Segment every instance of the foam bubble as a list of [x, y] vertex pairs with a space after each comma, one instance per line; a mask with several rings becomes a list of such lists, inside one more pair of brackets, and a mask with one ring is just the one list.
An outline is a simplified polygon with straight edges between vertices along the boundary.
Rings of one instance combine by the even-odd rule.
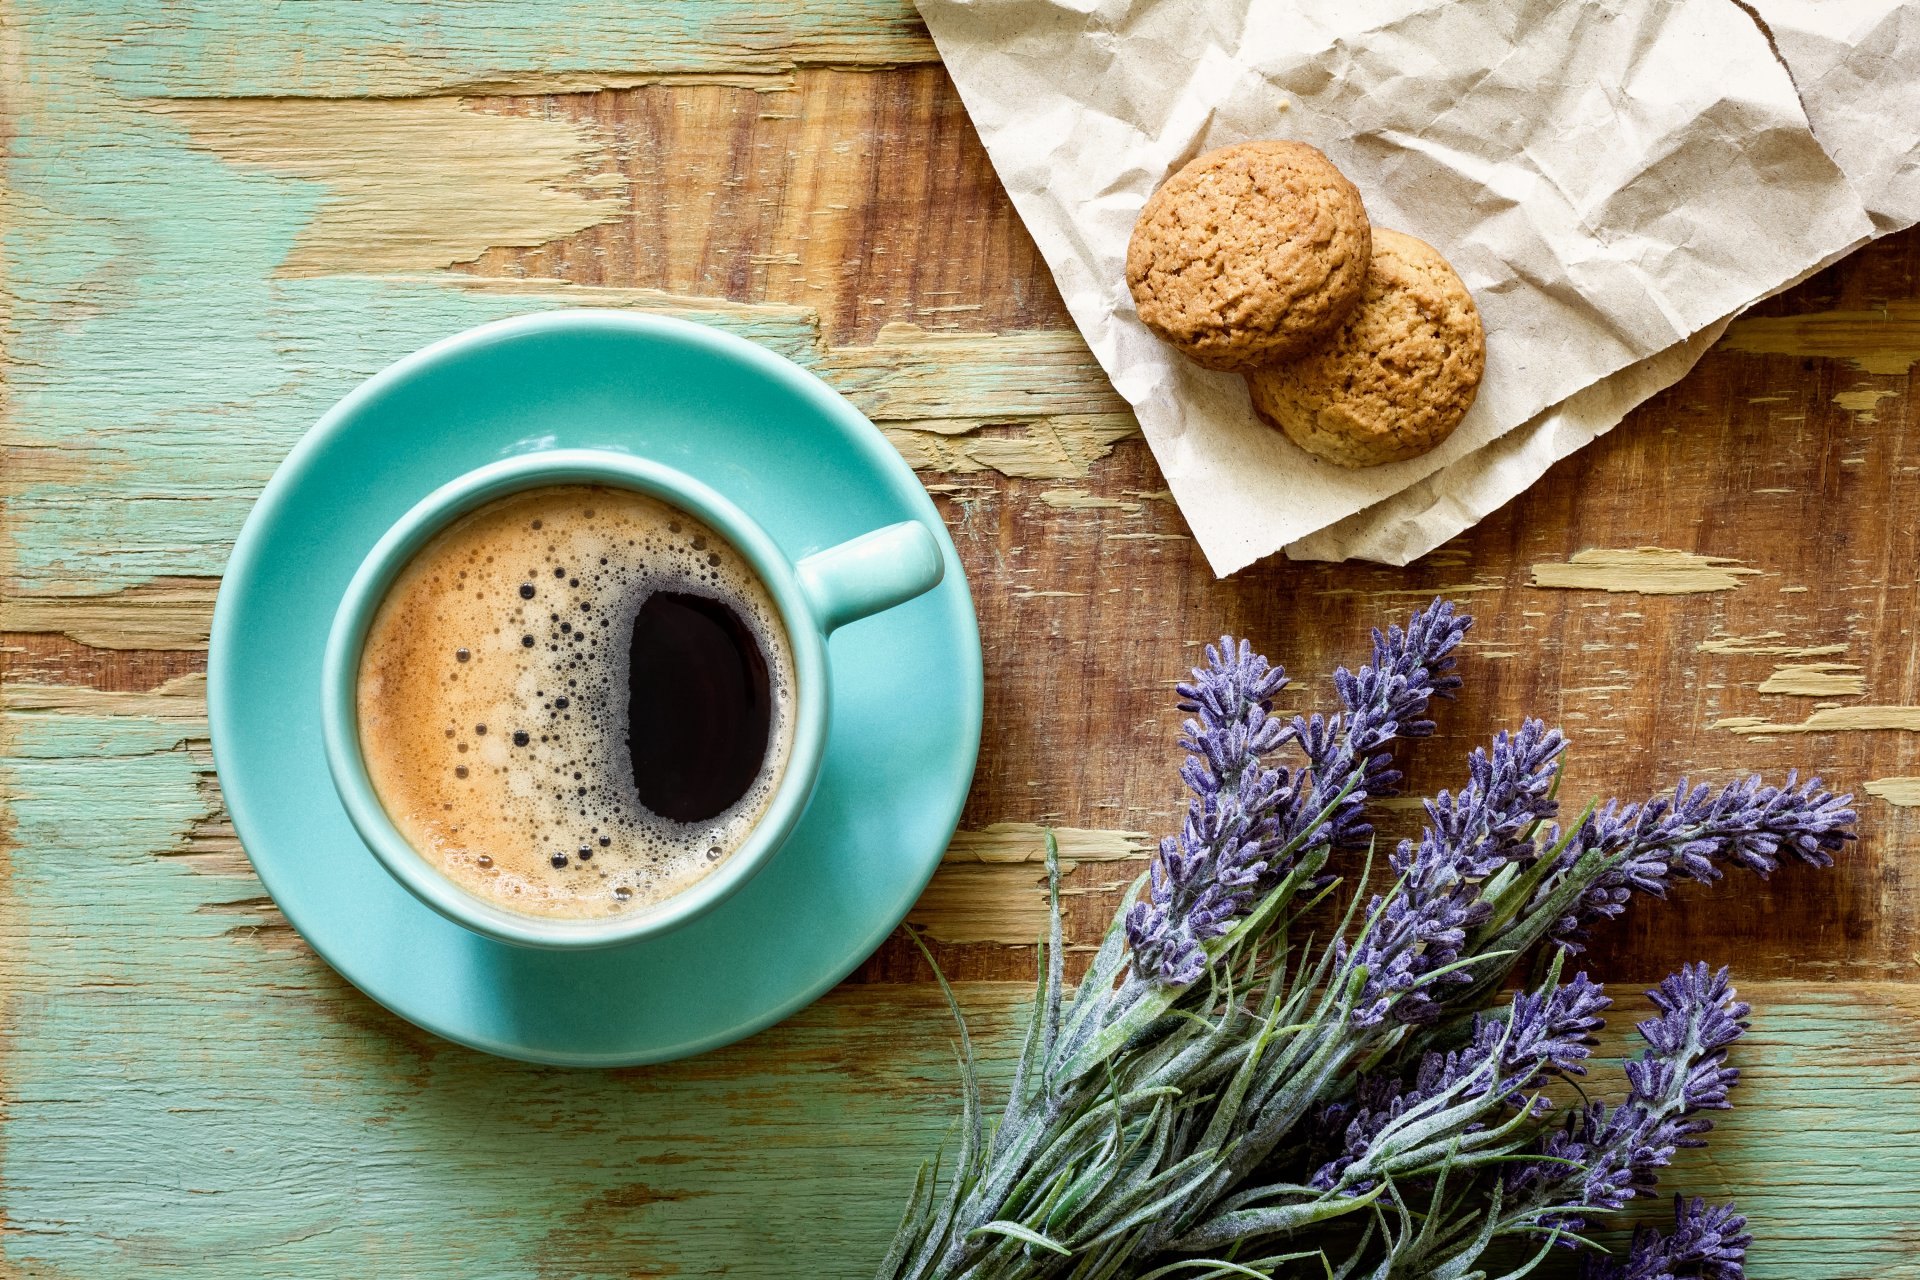
[[[725, 863], [772, 800], [791, 748], [794, 680], [787, 636], [765, 587], [730, 543], [686, 513], [640, 494], [591, 485], [530, 490], [489, 504], [442, 531], [404, 568], [375, 615], [361, 663], [358, 697], [362, 747], [376, 792], [405, 837], [456, 883], [513, 910], [543, 916], [583, 917], [636, 910], [669, 897]], [[630, 699], [628, 656], [635, 617], [649, 596], [664, 589], [725, 603], [749, 629], [766, 660], [772, 701], [769, 745], [758, 775], [738, 802], [710, 820], [683, 824], [652, 814], [638, 799], [627, 737]]]

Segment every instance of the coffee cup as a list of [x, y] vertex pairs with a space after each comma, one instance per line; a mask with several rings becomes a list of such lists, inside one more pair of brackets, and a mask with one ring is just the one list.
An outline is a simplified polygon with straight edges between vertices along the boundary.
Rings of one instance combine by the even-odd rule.
[[[509, 944], [550, 949], [586, 949], [618, 945], [682, 926], [724, 902], [772, 858], [802, 818], [822, 766], [833, 695], [826, 652], [827, 637], [839, 627], [911, 600], [939, 584], [945, 569], [939, 544], [929, 529], [915, 520], [892, 524], [794, 560], [746, 513], [711, 486], [656, 461], [607, 450], [548, 450], [509, 458], [461, 475], [429, 494], [391, 526], [362, 561], [337, 608], [324, 650], [321, 693], [324, 746], [334, 786], [359, 835], [388, 873], [429, 907], [472, 931]], [[414, 846], [381, 800], [362, 737], [362, 664], [379, 609], [416, 556], [452, 525], [515, 495], [568, 486], [588, 486], [643, 496], [691, 518], [723, 539], [761, 587], [785, 639], [783, 764], [718, 865], [652, 902], [603, 915], [563, 919], [515, 910], [465, 887]]]

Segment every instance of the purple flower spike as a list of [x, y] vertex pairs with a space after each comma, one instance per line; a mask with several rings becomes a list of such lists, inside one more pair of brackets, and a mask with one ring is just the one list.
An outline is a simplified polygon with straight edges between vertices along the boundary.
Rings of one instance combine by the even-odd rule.
[[[1363, 847], [1372, 833], [1363, 811], [1367, 798], [1392, 795], [1401, 777], [1386, 750], [1396, 738], [1429, 737], [1436, 726], [1424, 716], [1433, 697], [1451, 697], [1460, 686], [1451, 655], [1472, 625], [1471, 616], [1456, 612], [1451, 602], [1438, 599], [1413, 615], [1405, 629], [1395, 626], [1372, 632], [1373, 661], [1355, 673], [1339, 667], [1332, 677], [1347, 712], [1330, 718], [1318, 714], [1294, 719], [1294, 731], [1308, 759], [1312, 784], [1281, 823], [1287, 838], [1305, 834], [1307, 844], [1327, 843], [1342, 848]], [[1357, 784], [1317, 831], [1305, 830], [1352, 781]]]
[[[1321, 1165], [1308, 1181], [1319, 1190], [1333, 1190], [1347, 1168], [1366, 1154], [1376, 1137], [1411, 1108], [1452, 1091], [1455, 1102], [1493, 1093], [1514, 1108], [1530, 1105], [1535, 1115], [1546, 1115], [1552, 1104], [1534, 1095], [1550, 1076], [1581, 1076], [1611, 1000], [1583, 972], [1570, 981], [1539, 993], [1519, 992], [1504, 1016], [1475, 1016], [1469, 1045], [1449, 1053], [1429, 1052], [1423, 1058], [1410, 1087], [1391, 1075], [1362, 1078], [1352, 1101], [1323, 1107], [1316, 1126], [1331, 1146], [1338, 1142], [1341, 1153]], [[1346, 1187], [1346, 1194], [1359, 1195], [1372, 1189], [1371, 1180]]]
[[1589, 1255], [1582, 1260], [1581, 1280], [1693, 1280], [1744, 1280], [1745, 1253], [1753, 1238], [1745, 1232], [1746, 1219], [1730, 1204], [1709, 1206], [1701, 1197], [1688, 1201], [1675, 1196], [1675, 1229], [1670, 1235], [1644, 1225], [1636, 1229], [1626, 1258], [1612, 1258]]
[[1552, 794], [1566, 740], [1537, 720], [1527, 720], [1517, 733], [1500, 733], [1489, 750], [1477, 749], [1469, 759], [1469, 783], [1455, 796], [1444, 791], [1426, 805], [1429, 823], [1419, 843], [1402, 842], [1390, 860], [1399, 880], [1391, 894], [1374, 896], [1368, 908], [1369, 926], [1345, 960], [1367, 970], [1366, 984], [1351, 1016], [1357, 1026], [1373, 1026], [1389, 1016], [1406, 1023], [1431, 1022], [1442, 1008], [1434, 988], [1472, 981], [1463, 968], [1428, 977], [1458, 960], [1469, 929], [1487, 920], [1490, 909], [1480, 896], [1480, 884], [1512, 861], [1533, 857], [1532, 828], [1557, 810]]
[[[1713, 1123], [1702, 1113], [1729, 1108], [1728, 1092], [1738, 1079], [1738, 1070], [1726, 1065], [1727, 1048], [1745, 1032], [1749, 1006], [1737, 1000], [1725, 969], [1714, 972], [1698, 963], [1670, 976], [1648, 994], [1660, 1014], [1637, 1025], [1649, 1048], [1625, 1066], [1630, 1088], [1627, 1101], [1611, 1111], [1597, 1101], [1570, 1115], [1568, 1123], [1548, 1136], [1539, 1151], [1557, 1162], [1520, 1165], [1511, 1179], [1511, 1189], [1545, 1209], [1556, 1203], [1617, 1210], [1637, 1196], [1652, 1194], [1660, 1169], [1670, 1164], [1678, 1148], [1702, 1146]], [[1577, 1230], [1583, 1220], [1579, 1214], [1545, 1212], [1540, 1221]]]
[[1522, 990], [1513, 998], [1509, 1020], [1510, 1039], [1504, 1055], [1510, 1062], [1519, 1063], [1532, 1059], [1544, 1063], [1542, 1070], [1517, 1086], [1521, 1089], [1539, 1088], [1548, 1073], [1566, 1076], [1585, 1075], [1585, 1062], [1595, 1044], [1594, 1034], [1605, 1025], [1603, 1014], [1612, 1003], [1600, 984], [1592, 983], [1584, 972], [1550, 991], [1533, 993]]
[[1836, 796], [1821, 789], [1818, 777], [1797, 785], [1797, 773], [1790, 773], [1783, 787], [1768, 786], [1757, 775], [1729, 784], [1716, 793], [1704, 784], [1691, 787], [1683, 779], [1671, 796], [1639, 805], [1611, 802], [1588, 817], [1562, 855], [1561, 866], [1568, 867], [1596, 848], [1615, 860], [1552, 930], [1552, 938], [1569, 951], [1581, 951], [1594, 923], [1619, 916], [1635, 891], [1664, 898], [1668, 881], [1675, 878], [1712, 883], [1722, 877], [1721, 861], [1729, 861], [1765, 877], [1775, 870], [1784, 854], [1824, 868], [1854, 835], [1850, 795]]
[[1197, 980], [1206, 968], [1201, 943], [1226, 933], [1249, 905], [1257, 889], [1274, 874], [1271, 859], [1284, 842], [1278, 834], [1277, 811], [1293, 798], [1294, 778], [1287, 769], [1266, 767], [1263, 759], [1290, 741], [1294, 729], [1271, 715], [1272, 699], [1287, 683], [1284, 671], [1253, 652], [1249, 643], [1226, 637], [1206, 649], [1207, 667], [1194, 669], [1192, 682], [1177, 685], [1181, 709], [1191, 713], [1178, 744], [1189, 753], [1180, 773], [1192, 794], [1182, 832], [1164, 840], [1151, 872], [1149, 897], [1133, 906], [1125, 924], [1137, 973], [1179, 986]]
[[[1284, 724], [1271, 716], [1273, 697], [1287, 682], [1283, 671], [1229, 636], [1206, 650], [1207, 666], [1194, 669], [1192, 682], [1177, 686], [1181, 708], [1191, 714], [1179, 743], [1189, 754], [1180, 772], [1192, 795], [1182, 832], [1164, 840], [1150, 873], [1149, 895], [1131, 909], [1125, 923], [1136, 975], [1167, 985], [1189, 985], [1206, 971], [1202, 943], [1227, 933], [1261, 893], [1284, 877], [1293, 863], [1277, 861], [1281, 849], [1362, 843], [1372, 832], [1362, 816], [1367, 797], [1389, 794], [1399, 777], [1385, 751], [1396, 737], [1428, 736], [1434, 724], [1422, 718], [1433, 696], [1449, 696], [1459, 685], [1450, 655], [1472, 622], [1445, 600], [1436, 600], [1400, 627], [1373, 633], [1373, 662], [1355, 673], [1341, 667], [1333, 676], [1347, 712], [1330, 718], [1316, 715]], [[1307, 757], [1306, 769], [1267, 767], [1265, 757], [1296, 740]]]

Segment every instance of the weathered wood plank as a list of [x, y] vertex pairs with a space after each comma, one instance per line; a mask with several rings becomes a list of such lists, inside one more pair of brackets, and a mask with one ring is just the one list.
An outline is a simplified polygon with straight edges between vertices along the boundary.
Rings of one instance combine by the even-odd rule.
[[[1920, 488], [1913, 361], [1920, 232], [1886, 240], [1762, 309], [1685, 381], [1484, 525], [1408, 570], [1266, 564], [1224, 585], [1210, 580], [1139, 438], [1066, 328], [1064, 311], [939, 68], [834, 72], [931, 56], [904, 2], [636, 4], [591, 12], [551, 4], [309, 5], [270, 16], [207, 5], [26, 3], [0, 29], [13, 107], [0, 297], [8, 346], [0, 450], [0, 632], [0, 680], [83, 687], [19, 694], [0, 735], [0, 1257], [19, 1274], [839, 1274], [861, 1270], [891, 1223], [906, 1172], [946, 1123], [943, 1014], [915, 952], [892, 942], [827, 1003], [752, 1044], [666, 1070], [602, 1075], [522, 1069], [445, 1047], [374, 1010], [314, 960], [262, 898], [218, 806], [193, 685], [212, 581], [247, 505], [296, 434], [332, 399], [396, 354], [475, 321], [554, 304], [678, 309], [806, 360], [857, 397], [935, 489], [973, 582], [988, 646], [988, 738], [957, 851], [918, 910], [949, 973], [1020, 985], [969, 989], [996, 1047], [1032, 967], [1039, 896], [1031, 823], [1125, 834], [1068, 875], [1069, 942], [1085, 947], [1138, 869], [1136, 849], [1178, 821], [1170, 682], [1218, 630], [1244, 632], [1304, 677], [1286, 707], [1324, 706], [1327, 666], [1357, 658], [1366, 625], [1445, 589], [1479, 612], [1463, 697], [1411, 763], [1415, 791], [1458, 784], [1462, 751], [1528, 711], [1565, 725], [1577, 742], [1566, 797], [1806, 764], [1858, 788], [1867, 839], [1841, 866], [1639, 907], [1590, 956], [1597, 972], [1650, 976], [1694, 956], [1736, 959], [1761, 1007], [1741, 1110], [1692, 1187], [1732, 1186], [1756, 1215], [1758, 1276], [1914, 1275], [1912, 986], [1920, 913], [1910, 886], [1920, 831], [1915, 733], [1828, 727], [1749, 740], [1715, 724], [1740, 717], [1794, 728], [1823, 709], [1777, 678], [1782, 663], [1843, 663], [1864, 707], [1920, 705], [1912, 654]], [[1533, 586], [1532, 565], [1595, 570], [1594, 580]], [[499, 205], [432, 212], [459, 185]], [[1653, 567], [1633, 557], [1650, 545], [1681, 559]]]
[[[821, 368], [882, 419], [950, 422], [1035, 421], [1005, 460], [1016, 470], [1064, 475], [1125, 431], [1103, 423], [1125, 413], [1076, 339], [1064, 332], [930, 350], [928, 335], [879, 330], [880, 322], [1025, 321], [1030, 311], [952, 301], [985, 261], [1018, 268], [1003, 297], [1037, 296], [1057, 321], [1060, 309], [943, 76], [931, 67], [894, 78], [810, 72], [788, 93], [693, 85], [716, 127], [766, 98], [797, 98], [805, 109], [772, 112], [747, 152], [782, 157], [739, 204], [754, 215], [727, 233], [781, 235], [757, 287], [720, 287], [724, 302], [692, 302], [639, 287], [628, 256], [611, 255], [618, 279], [568, 270], [581, 285], [525, 279], [538, 250], [484, 249], [555, 236], [579, 252], [552, 265], [608, 256], [593, 227], [629, 207], [695, 230], [712, 223], [686, 201], [729, 184], [699, 167], [673, 170], [673, 199], [660, 200], [659, 148], [633, 145], [632, 120], [659, 116], [664, 100], [640, 90], [603, 126], [575, 103], [575, 119], [476, 111], [453, 102], [130, 101], [47, 22], [25, 36], [9, 180], [14, 196], [4, 272], [12, 321], [9, 407], [0, 432], [11, 546], [0, 551], [6, 595], [93, 596], [160, 577], [213, 574], [268, 466], [334, 397], [406, 350], [476, 322], [554, 305], [610, 305], [669, 311], [729, 327]], [[944, 239], [898, 244], [900, 266], [872, 272], [873, 216], [937, 198], [956, 214]], [[894, 178], [894, 139], [923, 127], [945, 140], [917, 173]], [[512, 278], [363, 274], [490, 256]], [[712, 258], [748, 265], [721, 237], [695, 254], [678, 240], [672, 259], [701, 275]], [[918, 279], [919, 294], [896, 316], [858, 301]], [[731, 155], [716, 133], [694, 130], [683, 156]], [[102, 484], [119, 501], [65, 509], [65, 493]], [[828, 303], [834, 347], [822, 347], [819, 304]], [[1037, 361], [1056, 392], [1019, 376]], [[771, 189], [802, 191], [806, 200], [768, 203]], [[804, 176], [791, 170], [800, 155], [826, 157]], [[1060, 421], [1054, 441], [1033, 438], [1043, 419]], [[1000, 460], [991, 448], [966, 455], [983, 467]], [[860, 202], [878, 184], [893, 200]], [[679, 265], [658, 282], [683, 288]]]
[[634, 190], [631, 215], [530, 249], [499, 249], [483, 255], [472, 269], [485, 273], [554, 276], [588, 282], [648, 285], [691, 295], [792, 303], [818, 310], [829, 343], [868, 343], [886, 323], [981, 331], [1071, 327], [1046, 265], [1004, 194], [944, 68], [929, 66], [876, 75], [805, 69], [787, 80], [750, 86], [658, 86], [582, 97], [494, 100], [486, 110], [566, 119], [616, 138], [607, 165]]
[[[154, 809], [177, 816], [172, 839], [151, 851], [156, 857], [185, 858], [216, 875], [252, 879], [211, 769], [207, 740], [204, 672], [192, 671], [172, 676], [144, 692], [13, 679], [0, 692], [0, 797], [31, 807], [30, 771], [15, 778], [5, 772], [6, 759], [42, 758], [49, 740], [56, 753], [75, 750], [74, 741], [114, 758], [126, 754], [107, 746], [121, 727], [129, 729], [145, 751], [154, 747], [153, 733], [174, 735], [167, 747], [192, 767], [167, 778], [177, 786]], [[1045, 933], [1047, 918], [1044, 868], [1047, 827], [1031, 823], [1001, 822], [956, 832], [929, 887], [908, 919], [934, 941], [1029, 946]], [[1065, 895], [1116, 895], [1142, 872], [1150, 847], [1143, 832], [1057, 827]], [[272, 904], [256, 893], [245, 899], [257, 924], [278, 941], [290, 928]], [[225, 899], [202, 904], [205, 910], [221, 910]], [[190, 775], [193, 785], [190, 800], [180, 783]]]
[[[426, 1277], [482, 1274], [757, 1276], [856, 1275], [881, 1250], [913, 1168], [947, 1131], [953, 1080], [945, 1009], [929, 984], [851, 986], [756, 1040], [693, 1061], [640, 1071], [578, 1072], [521, 1066], [456, 1048], [398, 1022], [350, 990], [278, 924], [244, 863], [181, 855], [209, 805], [195, 683], [178, 682], [147, 695], [19, 686], [10, 691], [0, 786], [13, 800], [15, 853], [0, 916], [0, 952], [7, 959], [7, 1143], [0, 1165], [9, 1218], [0, 1246], [10, 1274], [89, 1277], [338, 1275], [344, 1270]], [[1739, 1199], [1756, 1224], [1755, 1280], [1911, 1276], [1920, 1180], [1920, 1069], [1903, 1049], [1920, 1023], [1920, 997], [1904, 984], [1743, 984], [1757, 1010], [1754, 1033], [1735, 1053], [1745, 1078], [1707, 1158], [1683, 1160], [1673, 1185]], [[992, 1081], [1004, 1079], [1025, 983], [961, 988]], [[973, 836], [954, 856], [979, 868], [1024, 854], [1031, 831], [1005, 828]], [[1076, 833], [1067, 844], [1091, 864], [1131, 855], [1133, 833]], [[1638, 1007], [1621, 982], [1617, 1045]]]
[[104, 594], [0, 598], [0, 633], [61, 635], [93, 648], [125, 651], [206, 649], [218, 580], [213, 578], [160, 578]]
[[[1730, 327], [1722, 342], [1736, 351], [1811, 356], [1841, 359], [1870, 374], [1903, 376], [1920, 362], [1920, 299], [1894, 298], [1873, 309], [1831, 311], [1817, 315], [1761, 317], [1739, 321]], [[1869, 414], [1883, 395], [1876, 391], [1844, 393], [1852, 398], [1840, 404]]]
[[[1453, 784], [1463, 748], [1527, 711], [1564, 724], [1577, 740], [1570, 798], [1604, 789], [1643, 794], [1681, 773], [1720, 779], [1741, 768], [1813, 767], [1847, 785], [1914, 772], [1912, 736], [1901, 732], [1782, 734], [1754, 743], [1712, 726], [1736, 717], [1799, 722], [1764, 685], [1782, 651], [1857, 663], [1868, 706], [1920, 703], [1903, 636], [1913, 627], [1912, 513], [1920, 509], [1920, 485], [1903, 452], [1904, 396], [1888, 402], [1874, 424], [1830, 402], [1838, 366], [1721, 352], [1619, 435], [1564, 465], [1539, 489], [1466, 538], [1410, 570], [1271, 564], [1222, 585], [1209, 580], [1138, 441], [1125, 441], [1072, 487], [1113, 505], [1060, 508], [1046, 500], [1053, 486], [988, 476], [940, 496], [976, 589], [989, 649], [989, 737], [967, 825], [1019, 819], [1163, 833], [1176, 819], [1167, 687], [1198, 641], [1216, 630], [1243, 630], [1308, 677], [1355, 655], [1366, 625], [1436, 589], [1462, 592], [1481, 615], [1465, 704], [1443, 714], [1444, 737], [1413, 757], [1421, 789]], [[1867, 798], [1868, 837], [1844, 876], [1789, 872], [1777, 894], [1686, 894], [1672, 912], [1636, 915], [1608, 946], [1643, 949], [1662, 963], [1741, 948], [1769, 975], [1881, 977], [1907, 973], [1920, 913], [1901, 886], [1915, 841], [1914, 812]], [[224, 535], [208, 509], [222, 502], [232, 523], [299, 425], [290, 416], [281, 439], [189, 440], [160, 430], [140, 473], [90, 462], [85, 485], [38, 484], [12, 503], [12, 528], [43, 566], [77, 557], [93, 586], [152, 568], [216, 570]], [[1732, 590], [1674, 597], [1533, 588], [1529, 568], [1596, 546], [1626, 550], [1651, 542], [1729, 558], [1755, 570]], [[1889, 277], [1868, 257], [1782, 302], [1791, 307]], [[970, 944], [942, 952], [966, 977], [1004, 977], [1009, 961]], [[379, 281], [431, 313], [450, 293], [439, 282]], [[74, 420], [73, 433], [38, 457], [85, 458], [102, 445]], [[901, 978], [920, 972], [908, 954], [889, 950], [867, 976]], [[1917, 242], [1910, 235], [1879, 254], [1910, 271]], [[1787, 402], [1740, 391], [1812, 382]], [[756, 319], [762, 333], [810, 343], [812, 335]], [[1088, 899], [1073, 908], [1096, 919], [1111, 903]], [[38, 441], [45, 418], [15, 418]], [[1833, 457], [1873, 459], [1873, 466], [1826, 465]], [[134, 499], [115, 509], [80, 494]], [[959, 396], [968, 376], [948, 371]], [[1317, 705], [1304, 687], [1294, 707]]]
[[473, 260], [493, 246], [536, 246], [623, 216], [627, 186], [617, 174], [601, 172], [603, 142], [589, 126], [572, 121], [477, 112], [450, 97], [381, 100], [211, 99], [156, 102], [148, 108], [185, 130], [192, 144], [240, 167], [305, 179], [325, 192], [316, 210], [274, 272], [278, 277], [428, 270]]
[[637, 83], [656, 77], [781, 72], [808, 65], [886, 66], [934, 60], [933, 47], [908, 0], [640, 0], [617, 8], [584, 9], [565, 0], [439, 0], [424, 4], [403, 0], [302, 4], [296, 13], [265, 22], [253, 7], [203, 0], [181, 5], [158, 0], [124, 0], [78, 7], [52, 0], [17, 4], [12, 20], [24, 29], [37, 57], [62, 68], [96, 68], [114, 93], [131, 97], [300, 96], [398, 97], [444, 92], [559, 92]]
[[[191, 378], [168, 401], [155, 385], [91, 388], [67, 351], [39, 351], [31, 338], [16, 345], [15, 412], [0, 427], [0, 495], [7, 503], [11, 547], [0, 550], [0, 574], [16, 629], [33, 629], [29, 618], [85, 629], [105, 605], [81, 609], [33, 601], [33, 597], [80, 598], [128, 590], [157, 579], [217, 575], [253, 497], [290, 446], [332, 400], [397, 357], [440, 336], [488, 320], [553, 306], [616, 306], [689, 318], [741, 333], [817, 368], [876, 420], [973, 417], [973, 422], [1034, 420], [1021, 441], [1002, 447], [1010, 471], [1070, 473], [1130, 427], [1076, 429], [1088, 412], [1121, 413], [1076, 336], [1055, 333], [1030, 334], [1008, 343], [948, 341], [934, 354], [896, 336], [872, 347], [821, 350], [812, 316], [795, 308], [670, 299], [651, 291], [404, 277], [286, 281], [263, 306], [251, 335], [228, 334], [244, 363]], [[128, 299], [127, 357], [166, 362], [181, 331], [163, 328], [175, 304], [199, 311], [202, 304], [177, 294], [166, 300]], [[108, 435], [90, 429], [102, 401], [119, 401], [138, 428]], [[977, 469], [1001, 460], [983, 441], [967, 455]], [[1023, 380], [1023, 368], [1065, 365], [1039, 385]], [[196, 643], [204, 632], [184, 623], [174, 638]], [[46, 346], [65, 347], [63, 336], [41, 329]], [[72, 495], [85, 492], [114, 501], [75, 503]], [[246, 396], [248, 413], [236, 418], [229, 406]], [[229, 304], [225, 318], [237, 327], [244, 316]], [[195, 320], [212, 323], [212, 302]], [[28, 366], [44, 353], [53, 363]]]

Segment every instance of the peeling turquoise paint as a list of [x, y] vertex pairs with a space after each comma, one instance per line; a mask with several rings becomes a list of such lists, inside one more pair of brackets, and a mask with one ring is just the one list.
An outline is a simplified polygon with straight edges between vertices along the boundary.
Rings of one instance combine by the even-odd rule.
[[[22, 475], [8, 486], [14, 538], [10, 590], [99, 594], [165, 574], [216, 575], [251, 501], [281, 456], [332, 401], [384, 365], [427, 342], [488, 320], [578, 301], [565, 292], [488, 292], [465, 277], [279, 279], [273, 275], [327, 192], [321, 183], [239, 169], [189, 145], [184, 131], [165, 118], [96, 91], [42, 97], [21, 119], [7, 175], [16, 211], [1, 243], [15, 300], [9, 362], [12, 403], [5, 438], [22, 449]], [[804, 310], [642, 300], [641, 304], [730, 329], [791, 355], [812, 359], [818, 334]]]
[[[121, 1277], [536, 1276], [843, 1276], [863, 1273], [891, 1231], [910, 1172], [945, 1132], [953, 1096], [949, 1030], [937, 994], [926, 988], [845, 988], [794, 1021], [742, 1046], [664, 1068], [607, 1073], [535, 1068], [456, 1049], [401, 1025], [349, 990], [302, 949], [261, 945], [253, 877], [168, 853], [207, 811], [192, 723], [52, 712], [15, 715], [0, 790], [14, 797], [18, 842], [6, 927], [23, 955], [4, 1072], [9, 1115], [0, 1172], [10, 1233], [0, 1239], [0, 1273]], [[1755, 1032], [1734, 1051], [1744, 1079], [1708, 1151], [1686, 1155], [1668, 1183], [1691, 1193], [1736, 1196], [1755, 1224], [1754, 1280], [1913, 1277], [1914, 1188], [1920, 1187], [1920, 1075], [1906, 1050], [1920, 1007], [1899, 988], [1753, 988]], [[1021, 985], [967, 990], [981, 1051], [1004, 1080]], [[1617, 1027], [1625, 1029], [1637, 1005], [1623, 982]], [[1596, 1088], [1618, 1091], [1611, 1066], [1596, 1067]]]
[[38, 34], [45, 57], [59, 67], [93, 66], [116, 92], [128, 96], [348, 96], [418, 94], [532, 76], [593, 78], [604, 75], [733, 73], [789, 70], [797, 64], [882, 65], [931, 60], [934, 51], [909, 0], [633, 0], [620, 4], [590, 4], [575, 0], [472, 0], [428, 4], [413, 0], [326, 0], [262, 7], [233, 0], [120, 0], [84, 5], [56, 0], [16, 5], [14, 20]]
[[[8, 1111], [0, 1174], [7, 1232], [0, 1236], [0, 1274], [136, 1277], [687, 1275], [835, 1276], [879, 1253], [916, 1165], [945, 1130], [953, 1070], [945, 1011], [933, 990], [846, 990], [793, 1023], [745, 1045], [674, 1067], [630, 1072], [577, 1072], [513, 1064], [442, 1043], [399, 1023], [347, 988], [303, 948], [260, 944], [257, 880], [222, 863], [170, 855], [207, 812], [198, 726], [134, 716], [29, 713], [10, 716], [11, 749], [0, 765], [0, 793], [13, 798], [15, 849], [3, 935], [23, 963], [8, 968], [11, 1042], [0, 1070]], [[982, 1029], [995, 1044], [1007, 1040], [1005, 1017], [988, 1017]]]
[[164, 576], [215, 576], [252, 500], [295, 440], [338, 397], [394, 359], [439, 338], [486, 321], [554, 306], [617, 305], [664, 311], [738, 332], [812, 367], [876, 415], [1012, 420], [1049, 414], [1124, 411], [1082, 345], [1070, 335], [1025, 335], [1009, 343], [915, 349], [892, 346], [824, 351], [813, 314], [801, 308], [485, 281], [468, 275], [284, 277], [276, 274], [330, 192], [323, 182], [231, 164], [193, 145], [177, 120], [122, 97], [66, 60], [74, 47], [43, 26], [25, 31], [26, 99], [6, 173], [12, 213], [0, 242], [0, 273], [14, 293], [9, 369], [11, 403], [0, 441], [17, 449], [15, 474], [3, 477], [13, 542], [0, 562], [0, 589], [12, 594], [98, 595]]

